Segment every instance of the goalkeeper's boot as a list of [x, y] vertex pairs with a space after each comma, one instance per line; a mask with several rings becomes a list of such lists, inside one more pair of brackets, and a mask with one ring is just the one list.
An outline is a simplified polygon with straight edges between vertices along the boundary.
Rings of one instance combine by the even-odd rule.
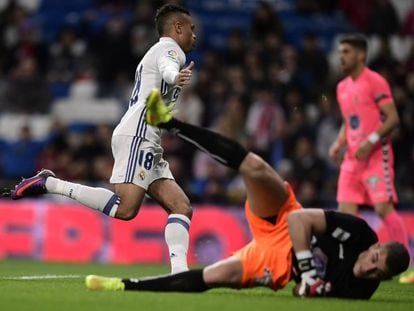
[[149, 125], [156, 126], [156, 127], [163, 123], [166, 123], [172, 119], [173, 115], [173, 104], [169, 105], [170, 106], [165, 105], [160, 93], [159, 89], [152, 89], [149, 95], [146, 100], [146, 105], [147, 109], [146, 114], [146, 121]]
[[40, 195], [47, 193], [46, 182], [47, 178], [51, 176], [55, 178], [55, 174], [50, 170], [46, 169], [42, 169], [39, 173], [30, 178], [24, 179], [18, 184], [16, 185], [14, 190], [11, 191], [11, 199], [16, 200], [26, 197], [32, 197]]
[[405, 284], [414, 284], [414, 270], [409, 270], [402, 274], [399, 279], [399, 282]]
[[111, 277], [106, 277], [94, 275], [88, 275], [85, 280], [85, 284], [86, 286], [89, 290], [102, 291], [123, 291], [125, 288], [125, 284], [123, 283], [121, 278]]

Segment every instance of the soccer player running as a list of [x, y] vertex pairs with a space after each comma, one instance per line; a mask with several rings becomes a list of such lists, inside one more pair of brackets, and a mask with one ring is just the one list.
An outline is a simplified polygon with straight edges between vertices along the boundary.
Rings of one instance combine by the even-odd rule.
[[293, 293], [298, 296], [331, 296], [345, 298], [369, 299], [378, 287], [380, 280], [387, 279], [406, 270], [409, 264], [409, 255], [407, 249], [398, 242], [379, 244], [375, 233], [363, 219], [337, 212], [318, 209], [303, 209], [296, 199], [291, 187], [259, 156], [246, 150], [239, 144], [211, 131], [185, 123], [173, 118], [169, 108], [164, 105], [159, 92], [155, 89], [148, 98], [147, 122], [172, 132], [182, 139], [202, 150], [221, 163], [238, 171], [241, 175], [246, 186], [247, 198], [245, 206], [245, 212], [253, 237], [252, 241], [230, 257], [208, 266], [203, 269], [192, 270], [173, 275], [140, 278], [122, 278], [88, 275], [85, 280], [87, 288], [94, 290], [123, 290], [201, 292], [218, 287], [246, 288], [257, 286], [265, 286], [275, 290], [281, 289], [293, 278], [297, 283]]
[[340, 40], [339, 49], [339, 54], [342, 70], [347, 76], [337, 85], [337, 98], [343, 117], [343, 122], [337, 138], [329, 149], [329, 156], [338, 162], [341, 148], [346, 146], [346, 152], [341, 165], [338, 183], [337, 198], [339, 205], [339, 211], [355, 215], [358, 213], [358, 205], [363, 204], [373, 205], [377, 214], [382, 218], [391, 240], [397, 241], [408, 247], [408, 235], [402, 220], [395, 210], [394, 205], [398, 200], [394, 184], [393, 154], [390, 135], [391, 131], [399, 125], [399, 119], [389, 85], [383, 77], [365, 66], [367, 51], [367, 42], [364, 36], [358, 34], [344, 35]]
[[148, 126], [144, 119], [146, 110], [145, 101], [152, 88], [161, 88], [162, 96], [169, 102], [175, 102], [182, 86], [189, 83], [192, 73], [193, 62], [183, 69], [186, 59], [185, 53], [192, 51], [195, 45], [196, 36], [193, 32], [194, 26], [189, 12], [180, 6], [167, 3], [156, 12], [155, 23], [161, 39], [149, 49], [136, 68], [135, 83], [129, 103], [129, 107], [119, 124], [114, 130], [112, 138], [112, 149], [115, 162], [110, 182], [114, 184], [115, 192], [102, 188], [94, 188], [58, 179], [51, 170], [43, 170], [35, 176], [24, 180], [17, 185], [11, 195], [13, 200], [48, 193], [64, 195], [77, 201], [88, 207], [98, 210], [111, 217], [126, 220], [130, 220], [136, 216], [146, 193], [161, 205], [169, 215], [165, 231], [165, 237], [169, 250], [171, 261], [171, 272], [175, 273], [188, 270], [187, 259], [190, 219], [193, 213], [189, 200], [172, 176], [168, 163], [162, 158], [163, 150], [160, 144], [160, 131], [157, 127]]

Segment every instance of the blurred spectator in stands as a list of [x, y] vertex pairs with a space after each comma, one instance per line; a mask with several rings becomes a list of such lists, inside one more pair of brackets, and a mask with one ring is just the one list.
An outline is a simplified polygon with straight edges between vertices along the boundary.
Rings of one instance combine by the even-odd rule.
[[[285, 156], [289, 158], [294, 157], [294, 152], [298, 139], [304, 136], [311, 136], [315, 134], [315, 129], [308, 124], [304, 110], [300, 107], [295, 108], [289, 112], [284, 131], [285, 131], [285, 138], [284, 142], [285, 146]], [[287, 97], [295, 96], [295, 97], [299, 94], [296, 90], [293, 94]]]
[[219, 164], [204, 154], [198, 151], [195, 154], [193, 169], [194, 177], [191, 187], [191, 191], [194, 196], [192, 201], [196, 201], [204, 203], [220, 203], [218, 204], [226, 203], [226, 199], [227, 195], [226, 191], [228, 180], [228, 169], [224, 168]]
[[6, 82], [3, 90], [3, 94], [0, 94], [0, 106], [2, 112], [9, 112], [29, 114], [36, 113], [46, 113], [49, 111], [52, 97], [47, 83], [43, 77], [39, 74], [37, 62], [34, 58], [24, 58], [18, 63], [16, 67], [11, 70], [9, 78]]
[[243, 96], [249, 93], [250, 89], [255, 83], [254, 81], [246, 81], [250, 78], [254, 77], [258, 77], [262, 78], [262, 70], [256, 70], [250, 75], [248, 70], [244, 70], [242, 66], [233, 66], [231, 67], [227, 67], [225, 71], [226, 79], [227, 77], [227, 82], [229, 86], [228, 93], [234, 94], [239, 96]]
[[296, 3], [296, 10], [301, 13], [330, 13], [334, 11], [336, 9], [338, 0], [311, 0], [313, 1], [305, 0], [297, 0]]
[[157, 40], [156, 34], [154, 31], [154, 27], [149, 28], [141, 24], [137, 24], [132, 27], [131, 32], [131, 45], [132, 56], [137, 65], [140, 62], [142, 58], [147, 51]]
[[325, 169], [325, 165], [323, 161], [318, 157], [313, 147], [313, 142], [310, 138], [306, 136], [302, 136], [297, 139], [294, 151], [293, 164], [293, 168], [295, 178], [301, 186], [302, 181], [307, 181], [311, 182], [315, 184], [317, 188], [321, 188], [324, 178]]
[[131, 35], [132, 53], [137, 65], [145, 53], [158, 39], [158, 35], [154, 28], [154, 18], [155, 14], [154, 5], [151, 0], [145, 0], [143, 1], [137, 1], [134, 8], [134, 14], [132, 22], [131, 31]]
[[74, 29], [67, 27], [61, 30], [56, 41], [51, 44], [49, 51], [49, 60], [48, 79], [52, 82], [70, 82], [74, 80], [80, 72], [84, 71], [86, 68], [90, 67], [91, 61], [87, 54], [87, 46], [86, 42], [77, 36]]
[[36, 162], [36, 170], [39, 171], [44, 168], [47, 167], [54, 171], [58, 169], [57, 163], [60, 155], [68, 152], [68, 136], [67, 127], [63, 124], [58, 121], [59, 120], [54, 120], [49, 131], [53, 134], [52, 138], [40, 153]]
[[408, 55], [406, 60], [404, 64], [404, 68], [406, 69], [406, 73], [409, 72], [414, 72], [414, 43], [410, 50], [409, 55]]
[[245, 34], [242, 30], [238, 29], [234, 29], [230, 31], [227, 40], [227, 44], [225, 48], [224, 55], [225, 63], [230, 66], [237, 65], [242, 65], [244, 61], [244, 56], [246, 52], [246, 39]]
[[206, 126], [211, 126], [218, 115], [220, 115], [227, 99], [228, 94], [227, 89], [227, 85], [226, 81], [217, 78], [210, 84], [210, 89], [206, 90], [206, 98], [202, 98], [202, 100], [205, 104], [205, 113], [204, 118], [205, 116], [204, 122]]
[[112, 157], [111, 142], [113, 127], [110, 125], [105, 123], [101, 123], [96, 126], [95, 132], [95, 136], [97, 141], [103, 148], [103, 153]]
[[11, 179], [15, 180], [23, 176], [29, 176], [35, 174], [37, 166], [36, 165], [38, 157], [41, 152], [48, 144], [52, 142], [55, 137], [53, 133], [45, 139], [41, 140], [33, 140], [29, 126], [22, 126], [19, 137], [16, 141], [8, 141], [0, 140], [0, 166], [3, 173], [3, 177], [7, 179]]
[[315, 100], [322, 91], [327, 80], [329, 70], [329, 66], [327, 61], [326, 54], [321, 47], [317, 36], [311, 32], [304, 35], [303, 40], [302, 50], [300, 51], [299, 58], [300, 75], [304, 77], [305, 84], [307, 89], [306, 92], [308, 96], [311, 100]]
[[405, 84], [406, 89], [409, 97], [410, 97], [413, 102], [414, 98], [414, 71], [411, 71], [407, 73]]
[[202, 124], [202, 120], [204, 109], [203, 103], [199, 97], [191, 86], [187, 86], [183, 88], [179, 98], [178, 98], [176, 106], [177, 112], [175, 116], [180, 120], [191, 124], [199, 126]]
[[406, 35], [414, 35], [414, 6], [406, 16], [405, 20], [403, 22], [401, 29], [401, 34]]
[[283, 110], [279, 103], [275, 100], [273, 91], [266, 85], [260, 85], [254, 93], [254, 101], [251, 105], [248, 111], [246, 125], [246, 133], [248, 136], [248, 148], [261, 156], [269, 162], [271, 155], [273, 144], [280, 143], [282, 142], [284, 136], [285, 126], [285, 120]]
[[392, 71], [395, 69], [398, 64], [397, 60], [396, 60], [392, 54], [388, 38], [386, 37], [382, 37], [380, 43], [379, 51], [378, 52], [376, 57], [370, 62], [369, 67], [377, 71], [381, 71], [382, 68]]
[[283, 43], [283, 41], [279, 34], [273, 32], [269, 32], [266, 36], [263, 48], [260, 51], [260, 57], [266, 65], [266, 67], [271, 63], [280, 63], [281, 59], [281, 54]]
[[203, 52], [201, 60], [201, 65], [200, 63], [201, 68], [209, 72], [209, 74], [214, 76], [216, 77], [220, 74], [222, 67], [223, 64], [225, 68], [225, 63], [222, 62], [222, 57], [220, 57], [219, 53], [216, 51], [212, 49], [207, 49]]
[[16, 66], [23, 58], [35, 58], [39, 66], [39, 70], [43, 73], [46, 65], [46, 46], [41, 40], [41, 31], [39, 26], [23, 7], [15, 1], [10, 1], [8, 5], [0, 14], [0, 64], [1, 72], [8, 73], [10, 69]]
[[266, 1], [259, 1], [259, 2], [253, 14], [252, 21], [250, 27], [250, 32], [252, 42], [258, 46], [262, 45], [265, 40], [267, 34], [271, 32], [275, 33], [281, 37], [283, 36], [283, 25], [272, 4]]
[[369, 15], [368, 22], [368, 33], [383, 36], [388, 36], [399, 32], [399, 25], [400, 23], [395, 9], [392, 3], [388, 0], [376, 0]]
[[189, 194], [191, 199], [191, 183], [193, 175], [191, 171], [192, 163], [187, 161], [179, 154], [167, 154], [164, 158], [169, 164], [170, 169], [176, 181], [185, 192]]
[[304, 86], [300, 79], [300, 73], [298, 63], [298, 52], [293, 46], [289, 45], [284, 45], [282, 49], [281, 58], [281, 67], [279, 68], [278, 77], [279, 82], [286, 88], [294, 86], [304, 89]]
[[395, 169], [396, 183], [402, 185], [396, 189], [400, 192], [400, 196], [406, 194], [406, 190], [412, 178], [413, 171], [408, 169], [407, 167], [412, 159], [412, 151], [414, 139], [414, 108], [412, 104], [412, 99], [409, 98], [405, 89], [401, 87], [395, 87], [393, 90], [393, 94], [400, 121], [400, 125], [396, 130], [392, 132], [393, 146], [398, 152], [394, 152], [395, 162]]
[[39, 7], [42, 1], [43, 0], [3, 0], [1, 1], [0, 2], [0, 11], [1, 11], [11, 5], [17, 5], [25, 9], [26, 11], [31, 12], [35, 12]]
[[174, 162], [170, 168], [173, 173], [175, 169], [179, 175], [177, 180], [184, 188], [188, 186], [188, 181], [192, 178], [193, 174], [192, 169], [193, 161], [193, 155], [195, 150], [191, 145], [187, 144], [178, 138], [174, 135], [170, 133], [163, 133], [163, 138], [161, 144], [162, 148], [164, 149], [163, 156], [167, 161], [170, 159]]
[[[131, 0], [133, 1], [129, 1], [134, 4], [134, 14], [132, 24], [135, 25], [139, 25], [150, 28], [154, 28], [154, 23], [155, 9], [162, 5], [159, 3], [155, 3], [158, 1], [149, 0], [145, 0], [137, 1]], [[154, 36], [157, 37], [157, 36], [154, 32]], [[167, 1], [171, 3], [173, 1]]]
[[127, 23], [121, 16], [113, 16], [107, 23], [105, 29], [94, 38], [91, 45], [93, 55], [97, 61], [96, 65], [97, 71], [97, 76], [100, 86], [98, 94], [100, 96], [112, 96], [114, 89], [114, 81], [120, 76], [125, 76], [129, 80], [133, 79], [137, 63], [132, 54], [131, 40]]
[[113, 160], [112, 155], [100, 155], [96, 157], [95, 157], [92, 163], [93, 168], [92, 169], [92, 176], [91, 180], [93, 181], [95, 185], [100, 185], [105, 187], [110, 186], [109, 182], [108, 182], [112, 174], [113, 164]]
[[301, 178], [303, 181], [301, 182], [299, 187], [297, 191], [297, 198], [299, 202], [308, 208], [319, 208], [321, 205], [321, 195], [322, 189], [317, 186], [316, 183], [310, 180]]
[[216, 128], [220, 129], [220, 133], [226, 137], [237, 141], [242, 144], [246, 143], [245, 142], [245, 126], [247, 106], [246, 98], [240, 96], [235, 94], [231, 94], [228, 98], [225, 103], [221, 114], [217, 116], [214, 123]]
[[330, 94], [322, 94], [320, 97], [318, 102], [321, 114], [320, 115], [317, 127], [316, 138], [316, 150], [317, 156], [323, 160], [332, 167], [337, 166], [331, 160], [328, 153], [329, 149], [331, 145], [335, 140], [338, 132], [341, 125], [342, 120], [340, 112], [334, 100], [334, 95]]
[[365, 32], [369, 29], [369, 17], [374, 5], [376, 0], [339, 0], [338, 6], [342, 12], [346, 15], [352, 24], [356, 27], [358, 31]]
[[93, 158], [98, 157], [96, 156], [104, 155], [107, 150], [101, 141], [97, 139], [95, 128], [91, 127], [80, 132], [78, 137], [79, 141], [77, 145], [75, 150], [72, 150], [75, 160], [81, 159], [85, 159], [89, 162], [92, 162]]
[[245, 52], [244, 63], [244, 70], [248, 73], [246, 77], [248, 80], [248, 85], [257, 85], [265, 83], [265, 70], [264, 72], [265, 65], [260, 57], [260, 49], [252, 48]]
[[[213, 203], [225, 203], [227, 194], [226, 191], [228, 180], [229, 169], [219, 164], [204, 153], [200, 151], [195, 151], [192, 169], [193, 175], [192, 183], [191, 184], [192, 202]], [[221, 131], [216, 127], [212, 129], [221, 133]]]

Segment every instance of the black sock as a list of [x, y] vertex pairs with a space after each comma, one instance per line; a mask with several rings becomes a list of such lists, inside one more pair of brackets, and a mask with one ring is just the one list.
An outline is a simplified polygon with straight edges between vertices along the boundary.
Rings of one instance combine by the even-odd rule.
[[172, 275], [168, 275], [155, 277], [151, 277], [139, 279], [123, 279], [122, 281], [125, 285], [125, 290], [150, 291], [163, 291], [167, 292], [171, 291], [178, 292], [202, 292], [208, 290], [209, 288], [206, 284], [203, 279], [203, 272], [202, 268], [197, 270], [192, 270]]
[[227, 138], [219, 134], [206, 129], [191, 125], [180, 121], [174, 118], [172, 118], [169, 122], [161, 124], [158, 127], [174, 132], [177, 136], [193, 145], [202, 151], [208, 154], [217, 161], [233, 169], [238, 170], [240, 165], [246, 156], [248, 151], [238, 143]]

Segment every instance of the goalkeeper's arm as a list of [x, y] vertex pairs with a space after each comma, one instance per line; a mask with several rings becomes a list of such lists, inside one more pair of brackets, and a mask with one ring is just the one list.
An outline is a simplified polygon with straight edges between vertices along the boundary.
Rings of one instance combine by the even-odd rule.
[[323, 295], [331, 288], [324, 283], [324, 281], [319, 279], [315, 267], [313, 257], [311, 250], [311, 236], [317, 234], [323, 234], [326, 230], [327, 226], [324, 211], [320, 209], [302, 209], [290, 213], [287, 218], [289, 233], [300, 271], [302, 280], [295, 294], [299, 296], [316, 296]]

